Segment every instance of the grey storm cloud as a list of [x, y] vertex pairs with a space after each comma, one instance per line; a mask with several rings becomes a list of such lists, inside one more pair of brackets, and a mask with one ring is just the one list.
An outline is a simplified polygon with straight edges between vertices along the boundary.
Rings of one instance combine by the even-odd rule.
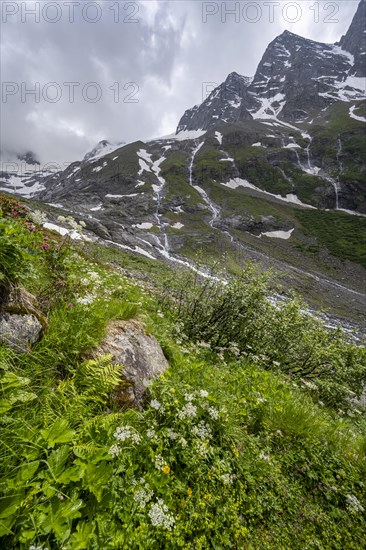
[[205, 91], [222, 82], [230, 72], [235, 71], [248, 76], [252, 75], [268, 43], [285, 29], [315, 40], [330, 42], [337, 41], [346, 31], [357, 8], [357, 1], [315, 2], [296, 1], [212, 2], [170, 0], [77, 2], [13, 2], [4, 0], [1, 4], [2, 14], [1, 31], [1, 78], [2, 82], [1, 121], [1, 150], [21, 152], [32, 149], [42, 161], [69, 162], [80, 158], [100, 140], [105, 138], [115, 142], [130, 142], [173, 132], [180, 117], [187, 108], [202, 101]]

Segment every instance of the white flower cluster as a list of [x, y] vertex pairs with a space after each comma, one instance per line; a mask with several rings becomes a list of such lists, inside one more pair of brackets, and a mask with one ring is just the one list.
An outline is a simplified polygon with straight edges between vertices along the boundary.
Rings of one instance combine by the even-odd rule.
[[208, 446], [206, 441], [198, 440], [195, 444], [195, 449], [197, 453], [201, 456], [205, 458], [209, 453], [210, 447]]
[[228, 348], [229, 352], [238, 357], [240, 355], [240, 351], [237, 343], [235, 342], [230, 342], [228, 346]]
[[[130, 426], [126, 425], [127, 426], [117, 427], [115, 432], [113, 435], [116, 440], [122, 442], [130, 439], [132, 443], [137, 444], [141, 442], [141, 436], [133, 430]], [[108, 452], [114, 457], [118, 456], [122, 450], [118, 444], [113, 444], [110, 448]]]
[[151, 439], [155, 439], [157, 434], [156, 433], [155, 428], [153, 427], [149, 429], [148, 429], [146, 433], [147, 437], [149, 437]]
[[212, 433], [210, 428], [205, 422], [201, 421], [198, 425], [193, 427], [191, 432], [202, 440], [209, 439], [212, 437]]
[[178, 415], [179, 419], [190, 418], [192, 418], [196, 416], [197, 411], [197, 407], [194, 405], [189, 401], [183, 408], [183, 409], [178, 412]]
[[227, 485], [228, 484], [232, 484], [235, 479], [236, 476], [233, 474], [225, 473], [220, 476], [220, 478], [223, 482], [223, 483]]
[[47, 215], [44, 213], [38, 210], [36, 210], [28, 213], [28, 215], [33, 222], [38, 225], [42, 225], [48, 221]]
[[316, 390], [317, 388], [316, 384], [310, 381], [306, 380], [302, 380], [302, 383], [309, 388], [312, 389]]
[[76, 301], [78, 304], [85, 305], [89, 305], [93, 303], [95, 299], [95, 296], [92, 294], [88, 294], [83, 297], [78, 297]]
[[164, 503], [163, 499], [158, 499], [158, 502], [152, 505], [148, 513], [150, 519], [153, 526], [159, 527], [163, 527], [166, 529], [170, 530], [174, 528], [175, 520], [173, 516], [169, 511], [168, 507]]
[[261, 453], [259, 456], [259, 458], [266, 461], [270, 461], [270, 459], [269, 455], [265, 454], [266, 453]]
[[347, 500], [347, 505], [349, 509], [353, 512], [364, 512], [364, 508], [359, 501], [356, 496], [348, 494], [346, 498]]
[[146, 483], [145, 487], [139, 488], [135, 493], [133, 499], [134, 497], [135, 502], [137, 502], [140, 508], [143, 509], [145, 508], [147, 503], [151, 500], [154, 494], [154, 492], [150, 489], [148, 485]]
[[208, 407], [208, 409], [207, 409], [209, 414], [212, 419], [217, 420], [219, 419], [219, 411], [214, 407]]
[[165, 459], [159, 454], [155, 456], [154, 460], [155, 468], [159, 470], [161, 470], [164, 466], [167, 463], [163, 460]]
[[209, 349], [211, 348], [211, 344], [207, 342], [203, 341], [200, 341], [196, 343], [197, 347], [199, 347], [203, 349]]
[[173, 431], [175, 430], [169, 429], [168, 428], [168, 432], [167, 434], [169, 439], [174, 440], [176, 440], [178, 438], [179, 434], [175, 432]]
[[124, 441], [128, 439], [131, 439], [133, 443], [139, 443], [141, 440], [141, 436], [133, 430], [130, 426], [126, 425], [127, 426], [117, 427], [117, 428], [114, 434], [114, 437], [119, 441]]
[[150, 402], [150, 406], [155, 409], [157, 410], [161, 409], [162, 406], [160, 402], [154, 399]]
[[62, 216], [58, 216], [57, 220], [62, 223], [66, 223], [70, 228], [81, 234], [83, 229], [87, 226], [86, 225], [84, 221], [80, 221], [79, 223], [71, 216], [66, 216], [68, 217]]
[[111, 446], [108, 452], [113, 457], [115, 457], [119, 455], [121, 451], [121, 448], [117, 445], [115, 444]]
[[185, 400], [189, 402], [193, 401], [195, 397], [194, 393], [188, 393], [184, 394], [184, 396]]

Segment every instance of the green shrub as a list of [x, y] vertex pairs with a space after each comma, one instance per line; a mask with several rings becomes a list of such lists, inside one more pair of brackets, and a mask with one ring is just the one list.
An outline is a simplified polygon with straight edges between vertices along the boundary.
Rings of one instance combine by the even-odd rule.
[[351, 397], [360, 396], [366, 383], [366, 349], [349, 342], [342, 330], [327, 330], [323, 322], [306, 312], [306, 306], [297, 297], [272, 305], [269, 300], [269, 274], [257, 274], [253, 268], [247, 268], [238, 278], [231, 277], [226, 283], [216, 277], [203, 278], [196, 273], [188, 272], [180, 277], [176, 275], [166, 283], [161, 292], [161, 304], [170, 310], [176, 323], [177, 334], [183, 341], [206, 342], [210, 348], [222, 354], [237, 355], [248, 357], [267, 368], [284, 372], [303, 384], [304, 379], [315, 397], [334, 407], [348, 409]]

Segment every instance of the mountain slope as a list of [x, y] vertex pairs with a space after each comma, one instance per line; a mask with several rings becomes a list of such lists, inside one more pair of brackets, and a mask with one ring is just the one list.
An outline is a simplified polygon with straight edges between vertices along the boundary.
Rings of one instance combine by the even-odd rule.
[[[145, 142], [141, 141], [115, 148], [104, 139], [81, 161], [73, 162], [62, 172], [48, 175], [41, 181], [42, 187], [22, 184], [22, 189], [11, 186], [10, 174], [3, 174], [1, 188], [31, 194], [84, 220], [88, 228], [96, 237], [153, 258], [187, 265], [200, 250], [205, 259], [224, 257], [234, 270], [246, 259], [251, 259], [284, 272], [286, 284], [305, 292], [311, 302], [346, 313], [350, 303], [354, 315], [358, 316], [365, 306], [364, 285], [366, 261], [366, 195], [365, 191], [366, 153], [364, 130], [366, 103], [360, 87], [362, 68], [358, 60], [363, 52], [364, 36], [356, 15], [349, 30], [338, 44], [330, 45], [312, 41], [285, 31], [268, 45], [253, 79], [233, 73], [201, 104], [186, 112], [179, 123], [176, 135]], [[358, 15], [366, 3], [361, 0]]]

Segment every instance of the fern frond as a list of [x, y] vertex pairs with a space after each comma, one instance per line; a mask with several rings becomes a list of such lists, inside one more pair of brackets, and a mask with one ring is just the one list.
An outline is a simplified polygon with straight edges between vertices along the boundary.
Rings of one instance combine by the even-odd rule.
[[123, 370], [123, 366], [119, 364], [112, 364], [112, 355], [104, 355], [98, 358], [85, 361], [79, 366], [76, 372], [74, 380], [77, 388], [90, 398], [104, 404], [106, 399], [110, 395], [111, 391], [117, 387], [120, 383]]

